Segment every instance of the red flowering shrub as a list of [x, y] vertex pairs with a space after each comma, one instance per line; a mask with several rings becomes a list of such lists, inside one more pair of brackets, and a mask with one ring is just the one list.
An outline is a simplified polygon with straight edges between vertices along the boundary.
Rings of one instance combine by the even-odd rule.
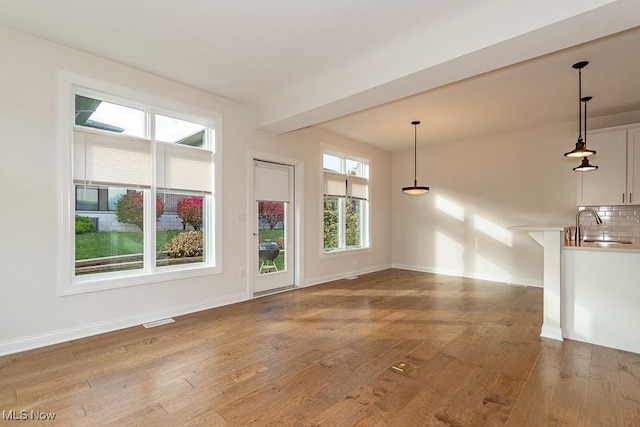
[[259, 212], [258, 212], [260, 220], [267, 224], [269, 227], [269, 229], [274, 229], [280, 222], [284, 221], [284, 204], [280, 202], [271, 202], [267, 201], [265, 202], [260, 202], [259, 205]]
[[[117, 220], [122, 223], [132, 224], [143, 230], [144, 217], [143, 212], [144, 196], [142, 192], [129, 192], [125, 194], [116, 202], [115, 209]], [[164, 204], [160, 198], [156, 198], [156, 219], [158, 220], [162, 214], [164, 209]]]
[[202, 227], [202, 222], [203, 218], [202, 213], [203, 197], [188, 197], [177, 202], [177, 214], [182, 220], [183, 224], [191, 225], [195, 231], [199, 231]]

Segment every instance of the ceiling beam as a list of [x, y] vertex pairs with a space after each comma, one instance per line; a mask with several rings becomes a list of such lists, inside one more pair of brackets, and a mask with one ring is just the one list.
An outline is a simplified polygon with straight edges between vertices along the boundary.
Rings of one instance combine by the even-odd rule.
[[410, 41], [349, 67], [315, 79], [309, 78], [267, 97], [270, 103], [256, 107], [256, 124], [258, 129], [279, 134], [310, 126], [442, 86], [619, 32], [638, 26], [637, 16], [640, 16], [640, 2], [633, 0], [584, 0], [561, 2], [553, 0], [540, 0], [529, 2], [501, 1]]

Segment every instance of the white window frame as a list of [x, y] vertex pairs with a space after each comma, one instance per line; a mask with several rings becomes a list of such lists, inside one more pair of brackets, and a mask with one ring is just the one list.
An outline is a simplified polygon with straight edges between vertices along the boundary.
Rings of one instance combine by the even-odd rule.
[[[59, 230], [58, 237], [60, 244], [58, 294], [62, 296], [193, 277], [222, 273], [222, 141], [222, 116], [218, 113], [181, 103], [95, 79], [60, 70], [58, 74], [58, 121], [59, 192]], [[127, 106], [141, 108], [149, 115], [162, 114], [180, 119], [195, 121], [215, 131], [210, 148], [213, 154], [213, 190], [205, 205], [207, 228], [205, 245], [206, 253], [204, 262], [170, 266], [155, 267], [148, 259], [152, 248], [155, 254], [155, 227], [144, 227], [149, 231], [145, 233], [145, 264], [144, 269], [75, 276], [75, 185], [73, 181], [73, 132], [75, 128], [75, 96], [78, 92], [111, 102], [122, 103], [125, 99]], [[153, 184], [151, 190], [145, 190], [145, 210], [155, 210], [155, 173], [152, 173]]]
[[[370, 211], [372, 189], [371, 180], [371, 158], [362, 154], [325, 144], [323, 144], [321, 154], [320, 162], [321, 180], [320, 203], [320, 258], [351, 255], [364, 252], [371, 252], [371, 233], [370, 229], [371, 215], [371, 209]], [[368, 178], [367, 176], [368, 197], [363, 206], [363, 215], [361, 228], [362, 236], [362, 245], [355, 247], [347, 247], [345, 240], [346, 239], [345, 232], [346, 223], [345, 212], [345, 198], [340, 199], [340, 213], [341, 219], [339, 223], [341, 224], [339, 232], [339, 247], [334, 249], [324, 249], [324, 209], [325, 187], [324, 189], [325, 174], [323, 158], [325, 154], [335, 156], [341, 158], [342, 164], [345, 164], [347, 159], [365, 163], [367, 166]], [[345, 180], [347, 176], [345, 171]]]

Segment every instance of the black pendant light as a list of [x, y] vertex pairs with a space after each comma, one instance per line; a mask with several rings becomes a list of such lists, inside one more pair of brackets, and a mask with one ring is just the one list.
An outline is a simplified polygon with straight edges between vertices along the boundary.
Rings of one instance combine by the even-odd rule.
[[417, 186], [417, 126], [422, 122], [418, 121], [414, 121], [410, 123], [414, 126], [414, 182], [413, 186], [405, 187], [402, 188], [403, 193], [410, 195], [420, 195], [425, 194], [429, 191], [429, 187], [421, 186]]
[[[582, 107], [581, 103], [583, 100], [581, 88], [581, 75], [582, 69], [589, 63], [586, 61], [582, 61], [574, 64], [572, 67], [578, 70], [579, 84], [579, 135], [574, 149], [570, 152], [564, 153], [564, 156], [570, 158], [585, 158], [597, 153], [595, 151], [587, 149], [585, 141], [582, 136]], [[585, 128], [586, 126], [586, 117], [585, 119]]]
[[[578, 172], [586, 172], [598, 169], [598, 166], [589, 164], [589, 157], [583, 157], [581, 165], [578, 166], [572, 169]], [[581, 98], [581, 100], [584, 104], [584, 143], [586, 147], [587, 135], [587, 129], [586, 125], [587, 121], [587, 102], [593, 98], [590, 96]]]

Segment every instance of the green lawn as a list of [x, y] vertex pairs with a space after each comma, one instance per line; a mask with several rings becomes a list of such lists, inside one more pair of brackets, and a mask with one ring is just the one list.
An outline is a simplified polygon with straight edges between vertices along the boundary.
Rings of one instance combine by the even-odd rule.
[[265, 229], [263, 230], [259, 230], [260, 241], [261, 243], [267, 241], [278, 242], [278, 239], [280, 239], [284, 238], [284, 230], [282, 229], [275, 229], [273, 230]]
[[[80, 260], [130, 254], [139, 254], [143, 252], [143, 235], [141, 231], [133, 232], [103, 231], [76, 235], [76, 260]], [[163, 251], [166, 243], [170, 242], [172, 238], [181, 232], [181, 230], [159, 231], [156, 236], [157, 241], [156, 244], [157, 251]], [[284, 237], [284, 230], [259, 230], [260, 242], [271, 241], [276, 242]], [[280, 255], [275, 261], [277, 267], [280, 271], [284, 269], [284, 256]], [[259, 269], [260, 261], [257, 265]]]
[[[121, 255], [138, 254], [143, 252], [143, 235], [141, 231], [133, 232], [103, 231], [76, 235], [76, 260], [88, 259]], [[163, 251], [166, 243], [170, 242], [172, 238], [181, 232], [181, 230], [159, 231], [156, 236], [156, 247], [158, 251]]]

